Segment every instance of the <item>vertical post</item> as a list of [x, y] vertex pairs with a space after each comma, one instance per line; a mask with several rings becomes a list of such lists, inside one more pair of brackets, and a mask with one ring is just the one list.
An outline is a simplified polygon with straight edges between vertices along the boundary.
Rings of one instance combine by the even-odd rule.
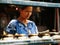
[[59, 8], [55, 8], [55, 12], [56, 20], [56, 31], [59, 31]]

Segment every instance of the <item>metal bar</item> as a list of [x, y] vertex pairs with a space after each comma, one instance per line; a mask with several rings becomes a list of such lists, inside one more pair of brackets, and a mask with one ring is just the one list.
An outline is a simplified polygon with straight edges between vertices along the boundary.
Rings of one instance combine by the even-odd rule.
[[3, 5], [3, 3], [7, 4], [11, 4], [22, 5], [27, 5], [38, 6], [51, 7], [59, 7], [60, 9], [60, 3], [56, 3], [44, 2], [32, 1], [27, 1], [15, 0], [1, 0], [0, 3], [2, 3]]

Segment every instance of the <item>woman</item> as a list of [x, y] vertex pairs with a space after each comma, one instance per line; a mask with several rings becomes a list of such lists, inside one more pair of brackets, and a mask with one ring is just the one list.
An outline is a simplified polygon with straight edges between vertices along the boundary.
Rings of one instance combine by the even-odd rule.
[[16, 33], [20, 35], [21, 36], [27, 36], [31, 35], [35, 36], [38, 35], [38, 30], [34, 22], [29, 20], [28, 20], [32, 13], [33, 7], [31, 6], [23, 6], [19, 8], [18, 9], [20, 14], [18, 18], [16, 19], [11, 20], [6, 29], [6, 32], [10, 34], [16, 34]]

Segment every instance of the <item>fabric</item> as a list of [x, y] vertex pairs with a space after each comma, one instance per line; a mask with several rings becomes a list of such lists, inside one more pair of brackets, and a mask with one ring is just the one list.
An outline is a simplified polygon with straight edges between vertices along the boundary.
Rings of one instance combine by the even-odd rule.
[[28, 20], [27, 26], [25, 25], [21, 22], [15, 19], [11, 20], [6, 29], [6, 32], [12, 34], [18, 33], [19, 34], [26, 34], [28, 37], [28, 34], [37, 34], [38, 32], [38, 31], [37, 27], [33, 21]]

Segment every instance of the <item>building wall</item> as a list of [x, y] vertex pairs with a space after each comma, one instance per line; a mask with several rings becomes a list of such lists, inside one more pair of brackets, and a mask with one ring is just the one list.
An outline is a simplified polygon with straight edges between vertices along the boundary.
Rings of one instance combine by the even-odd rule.
[[60, 30], [60, 14], [59, 16], [59, 32]]

